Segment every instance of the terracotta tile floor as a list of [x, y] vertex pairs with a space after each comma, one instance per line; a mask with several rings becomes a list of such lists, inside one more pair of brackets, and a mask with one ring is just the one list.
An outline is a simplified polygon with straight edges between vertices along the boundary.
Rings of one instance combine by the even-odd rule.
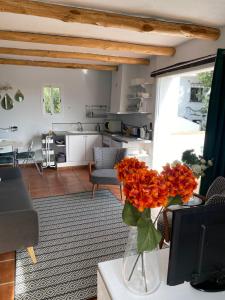
[[[57, 170], [49, 169], [44, 170], [44, 175], [42, 176], [39, 175], [34, 167], [30, 166], [26, 166], [21, 168], [23, 175], [24, 180], [26, 184], [28, 190], [32, 198], [36, 198], [66, 194], [86, 191], [90, 191], [92, 189], [92, 185], [89, 181], [88, 171], [87, 167], [78, 167], [74, 168], [62, 169]], [[15, 267], [15, 252], [10, 253], [2, 254], [0, 256], [0, 300], [14, 300], [14, 289]], [[109, 188], [114, 194], [119, 200], [120, 198], [119, 188], [116, 186], [100, 186], [100, 188]]]

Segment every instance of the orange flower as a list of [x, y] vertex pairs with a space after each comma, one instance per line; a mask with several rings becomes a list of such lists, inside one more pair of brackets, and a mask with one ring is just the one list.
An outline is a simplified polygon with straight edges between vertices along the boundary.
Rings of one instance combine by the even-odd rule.
[[114, 167], [116, 168], [118, 173], [118, 177], [120, 181], [124, 181], [127, 175], [131, 174], [136, 173], [137, 170], [142, 169], [147, 169], [147, 167], [145, 163], [144, 162], [140, 162], [138, 159], [134, 158], [125, 158], [119, 163]]
[[159, 175], [157, 171], [144, 169], [137, 169], [136, 172], [128, 174], [127, 175], [124, 181], [124, 191], [127, 201], [129, 202], [141, 212], [146, 208], [152, 208], [164, 206], [167, 204], [168, 193], [168, 189], [163, 176]]
[[169, 164], [163, 167], [163, 171], [159, 174], [156, 170], [149, 170], [144, 162], [141, 162], [135, 158], [126, 158], [116, 165], [119, 180], [123, 182], [124, 193], [126, 197], [126, 201], [130, 202], [132, 205], [142, 212], [147, 208], [152, 208], [164, 206], [167, 206], [169, 197], [180, 196], [183, 202], [187, 202], [192, 195], [194, 190], [197, 186], [196, 178], [191, 170], [185, 165], [178, 163], [173, 166]]
[[167, 165], [163, 167], [163, 171], [161, 173], [165, 180], [169, 191], [169, 195], [167, 196], [172, 197], [179, 196], [181, 197], [183, 202], [187, 202], [193, 194], [194, 189], [198, 186], [197, 185], [196, 179], [191, 169], [187, 167], [187, 166], [180, 163], [177, 163], [173, 166], [167, 163]]

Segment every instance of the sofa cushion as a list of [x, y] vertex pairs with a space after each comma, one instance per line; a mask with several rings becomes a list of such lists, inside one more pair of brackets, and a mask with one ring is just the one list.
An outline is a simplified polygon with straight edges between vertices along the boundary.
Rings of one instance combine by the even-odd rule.
[[116, 185], [120, 184], [119, 180], [117, 178], [117, 174], [116, 170], [112, 169], [96, 169], [98, 170], [94, 170], [91, 175], [91, 182], [95, 184], [109, 184]]
[[2, 181], [8, 180], [10, 179], [21, 178], [22, 176], [21, 172], [19, 168], [6, 168], [1, 167], [0, 170], [0, 177]]
[[7, 181], [3, 180], [0, 182], [0, 214], [7, 211], [14, 210], [12, 211], [20, 210], [33, 209], [32, 203], [30, 197], [27, 192], [25, 185], [22, 179], [23, 178], [15, 178], [17, 179], [5, 180]]
[[1, 179], [0, 186], [0, 253], [3, 253], [19, 249], [36, 245], [38, 242], [39, 233], [38, 218], [37, 212], [33, 208], [31, 199], [28, 193], [25, 185], [23, 181], [21, 171], [17, 168], [0, 168], [0, 175]]

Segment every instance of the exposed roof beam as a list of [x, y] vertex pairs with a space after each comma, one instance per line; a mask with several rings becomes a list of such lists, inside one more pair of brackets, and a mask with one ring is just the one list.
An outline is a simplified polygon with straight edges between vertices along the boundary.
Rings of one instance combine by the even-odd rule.
[[77, 37], [65, 36], [54, 35], [34, 33], [24, 32], [10, 31], [6, 31], [0, 30], [0, 40], [7, 40], [28, 42], [50, 44], [65, 45], [92, 48], [96, 48], [104, 50], [123, 51], [130, 52], [134, 52], [149, 55], [161, 55], [170, 56], [175, 53], [175, 49], [172, 47], [155, 46], [149, 45], [137, 44], [122, 42], [118, 42], [114, 41], [97, 39]]
[[117, 14], [108, 12], [79, 8], [35, 1], [23, 0], [0, 0], [0, 11], [21, 14], [38, 16], [56, 19], [65, 22], [73, 22], [96, 25], [100, 26], [124, 29], [142, 32], [154, 32], [158, 33], [189, 37], [190, 38], [204, 39], [215, 40], [219, 38], [220, 34], [220, 29], [187, 23], [179, 23], [147, 18]]
[[21, 60], [4, 58], [0, 58], [0, 64], [9, 65], [36, 66], [41, 67], [60, 68], [79, 69], [86, 69], [104, 71], [115, 71], [117, 70], [117, 66], [106, 65], [86, 64], [70, 63], [46, 61], [25, 60]]
[[58, 51], [48, 50], [28, 49], [12, 48], [0, 47], [0, 54], [8, 54], [26, 56], [35, 56], [40, 57], [57, 58], [78, 59], [89, 60], [121, 64], [136, 64], [149, 65], [150, 61], [151, 60], [143, 58], [123, 57], [115, 56], [103, 55], [88, 53], [70, 52]]

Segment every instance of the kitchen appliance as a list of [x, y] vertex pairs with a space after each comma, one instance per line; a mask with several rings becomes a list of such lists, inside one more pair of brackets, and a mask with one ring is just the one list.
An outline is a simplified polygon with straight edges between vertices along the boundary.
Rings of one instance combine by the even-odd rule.
[[117, 120], [110, 120], [106, 122], [105, 123], [105, 129], [107, 132], [114, 133], [120, 133], [121, 131], [122, 122]]
[[146, 139], [151, 140], [153, 139], [153, 126], [151, 121], [150, 125], [149, 130], [146, 131]]
[[145, 139], [146, 137], [147, 127], [145, 126], [141, 127], [140, 128], [140, 137], [141, 139]]

